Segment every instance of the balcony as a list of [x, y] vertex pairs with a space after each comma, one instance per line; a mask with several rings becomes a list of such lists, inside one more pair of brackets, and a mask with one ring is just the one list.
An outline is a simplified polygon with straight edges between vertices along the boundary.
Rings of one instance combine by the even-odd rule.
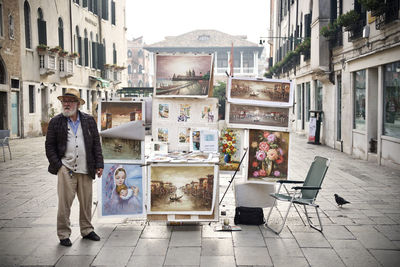
[[73, 76], [73, 59], [68, 57], [60, 57], [59, 60], [59, 74], [61, 78], [67, 78]]
[[376, 22], [375, 26], [377, 30], [381, 30], [384, 26], [390, 23], [399, 19], [399, 12], [400, 8], [399, 3], [398, 1], [389, 0], [386, 2], [386, 6], [378, 10], [372, 10], [370, 14], [376, 17]]
[[40, 75], [43, 75], [54, 74], [56, 70], [56, 62], [57, 54], [49, 52], [50, 51], [39, 51], [39, 69]]

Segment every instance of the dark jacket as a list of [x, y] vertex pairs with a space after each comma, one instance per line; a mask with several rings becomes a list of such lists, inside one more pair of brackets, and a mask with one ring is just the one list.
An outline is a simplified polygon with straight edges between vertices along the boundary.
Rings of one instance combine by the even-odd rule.
[[[68, 121], [66, 116], [59, 114], [50, 120], [46, 137], [45, 147], [46, 153], [49, 163], [48, 171], [52, 174], [57, 174], [58, 170], [61, 168], [62, 164], [61, 160], [66, 151], [68, 132]], [[93, 117], [85, 113], [78, 111], [84, 139], [88, 172], [88, 175], [94, 179], [97, 168], [104, 168], [104, 165], [99, 135], [96, 123]]]

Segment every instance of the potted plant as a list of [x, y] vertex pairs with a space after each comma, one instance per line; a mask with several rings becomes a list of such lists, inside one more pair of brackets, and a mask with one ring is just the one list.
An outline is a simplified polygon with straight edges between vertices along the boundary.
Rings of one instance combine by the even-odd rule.
[[329, 23], [328, 25], [321, 28], [320, 33], [323, 36], [329, 40], [335, 39], [337, 35], [337, 31], [338, 32], [340, 27], [338, 25], [336, 19], [333, 23]]
[[47, 134], [49, 122], [55, 115], [56, 114], [56, 110], [55, 108], [51, 106], [49, 109], [48, 116], [46, 119], [41, 120], [41, 124], [42, 134], [44, 136]]
[[351, 31], [355, 29], [358, 25], [359, 24], [358, 22], [360, 18], [360, 14], [355, 11], [356, 10], [352, 10], [338, 17], [337, 21], [339, 26], [341, 26], [345, 27], [345, 31]]
[[63, 49], [59, 46], [55, 46], [57, 47], [50, 48], [49, 51], [53, 53], [57, 53], [61, 50]]
[[58, 53], [60, 57], [64, 57], [68, 55], [70, 53], [68, 51], [61, 49]]
[[358, 0], [358, 1], [367, 11], [371, 11], [371, 15], [373, 16], [377, 16], [381, 15], [386, 12], [387, 8], [385, 1], [381, 0]]
[[47, 45], [43, 44], [39, 44], [37, 47], [37, 51], [42, 51], [40, 52], [47, 51], [49, 47]]
[[80, 56], [78, 52], [73, 52], [72, 54], [71, 52], [69, 56], [72, 58], [79, 58]]

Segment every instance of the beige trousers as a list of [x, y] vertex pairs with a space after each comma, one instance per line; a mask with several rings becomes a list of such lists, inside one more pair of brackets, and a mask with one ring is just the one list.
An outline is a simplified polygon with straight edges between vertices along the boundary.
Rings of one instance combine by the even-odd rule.
[[70, 219], [71, 207], [76, 194], [78, 197], [80, 209], [79, 218], [80, 232], [83, 237], [93, 231], [94, 229], [91, 223], [92, 193], [92, 184], [93, 180], [86, 174], [81, 174], [75, 173], [69, 174], [69, 170], [63, 165], [58, 172], [58, 183], [57, 187], [58, 197], [57, 230], [57, 234], [60, 240], [63, 239], [69, 238], [71, 234]]

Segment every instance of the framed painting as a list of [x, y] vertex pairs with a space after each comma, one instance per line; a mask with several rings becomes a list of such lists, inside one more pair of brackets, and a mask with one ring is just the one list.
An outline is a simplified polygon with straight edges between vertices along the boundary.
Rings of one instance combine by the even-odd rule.
[[227, 123], [228, 127], [235, 128], [258, 129], [269, 129], [277, 131], [288, 131], [289, 127], [289, 108], [275, 107], [269, 107], [248, 105], [227, 103], [226, 108], [227, 119]]
[[184, 127], [179, 127], [178, 132], [178, 143], [181, 144], [185, 145], [189, 144], [190, 138], [190, 128]]
[[293, 83], [287, 80], [266, 79], [254, 78], [229, 78], [227, 89], [227, 96], [228, 102], [238, 104], [245, 104], [261, 106], [290, 107], [293, 105], [293, 95], [294, 87]]
[[101, 131], [115, 127], [131, 121], [139, 121], [144, 120], [145, 116], [144, 101], [127, 101], [113, 100], [111, 101], [101, 101], [99, 106], [98, 119], [99, 128]]
[[165, 142], [151, 142], [151, 154], [156, 155], [163, 155], [168, 154], [168, 144]]
[[160, 142], [168, 142], [168, 128], [158, 128], [157, 131], [157, 140]]
[[249, 130], [249, 143], [248, 166], [247, 182], [266, 183], [274, 183], [278, 180], [284, 180], [288, 178], [289, 140], [289, 132], [283, 132], [263, 130]]
[[213, 62], [213, 55], [206, 54], [200, 55], [192, 54], [170, 55], [172, 54], [156, 54], [155, 59], [155, 83], [154, 96], [159, 97], [207, 97], [210, 91]]
[[98, 181], [99, 211], [99, 215], [102, 217], [127, 217], [142, 216], [145, 214], [144, 199], [144, 195], [143, 170], [141, 165], [130, 164], [106, 163], [104, 167], [102, 179]]
[[158, 118], [161, 119], [168, 119], [169, 117], [169, 104], [160, 103], [159, 105], [158, 103]]
[[148, 171], [148, 214], [187, 214], [208, 215], [212, 214], [216, 198], [216, 192], [217, 188], [216, 184], [218, 177], [218, 166], [211, 164], [175, 164], [162, 163], [149, 166]]
[[144, 142], [139, 140], [134, 140], [119, 138], [101, 137], [102, 150], [103, 154], [104, 160], [109, 163], [115, 163], [122, 162], [137, 163], [144, 162]]
[[219, 143], [219, 151], [220, 155], [219, 157], [220, 171], [235, 171], [239, 165], [241, 158], [243, 132], [243, 130], [237, 129], [225, 128], [221, 130], [218, 145]]

